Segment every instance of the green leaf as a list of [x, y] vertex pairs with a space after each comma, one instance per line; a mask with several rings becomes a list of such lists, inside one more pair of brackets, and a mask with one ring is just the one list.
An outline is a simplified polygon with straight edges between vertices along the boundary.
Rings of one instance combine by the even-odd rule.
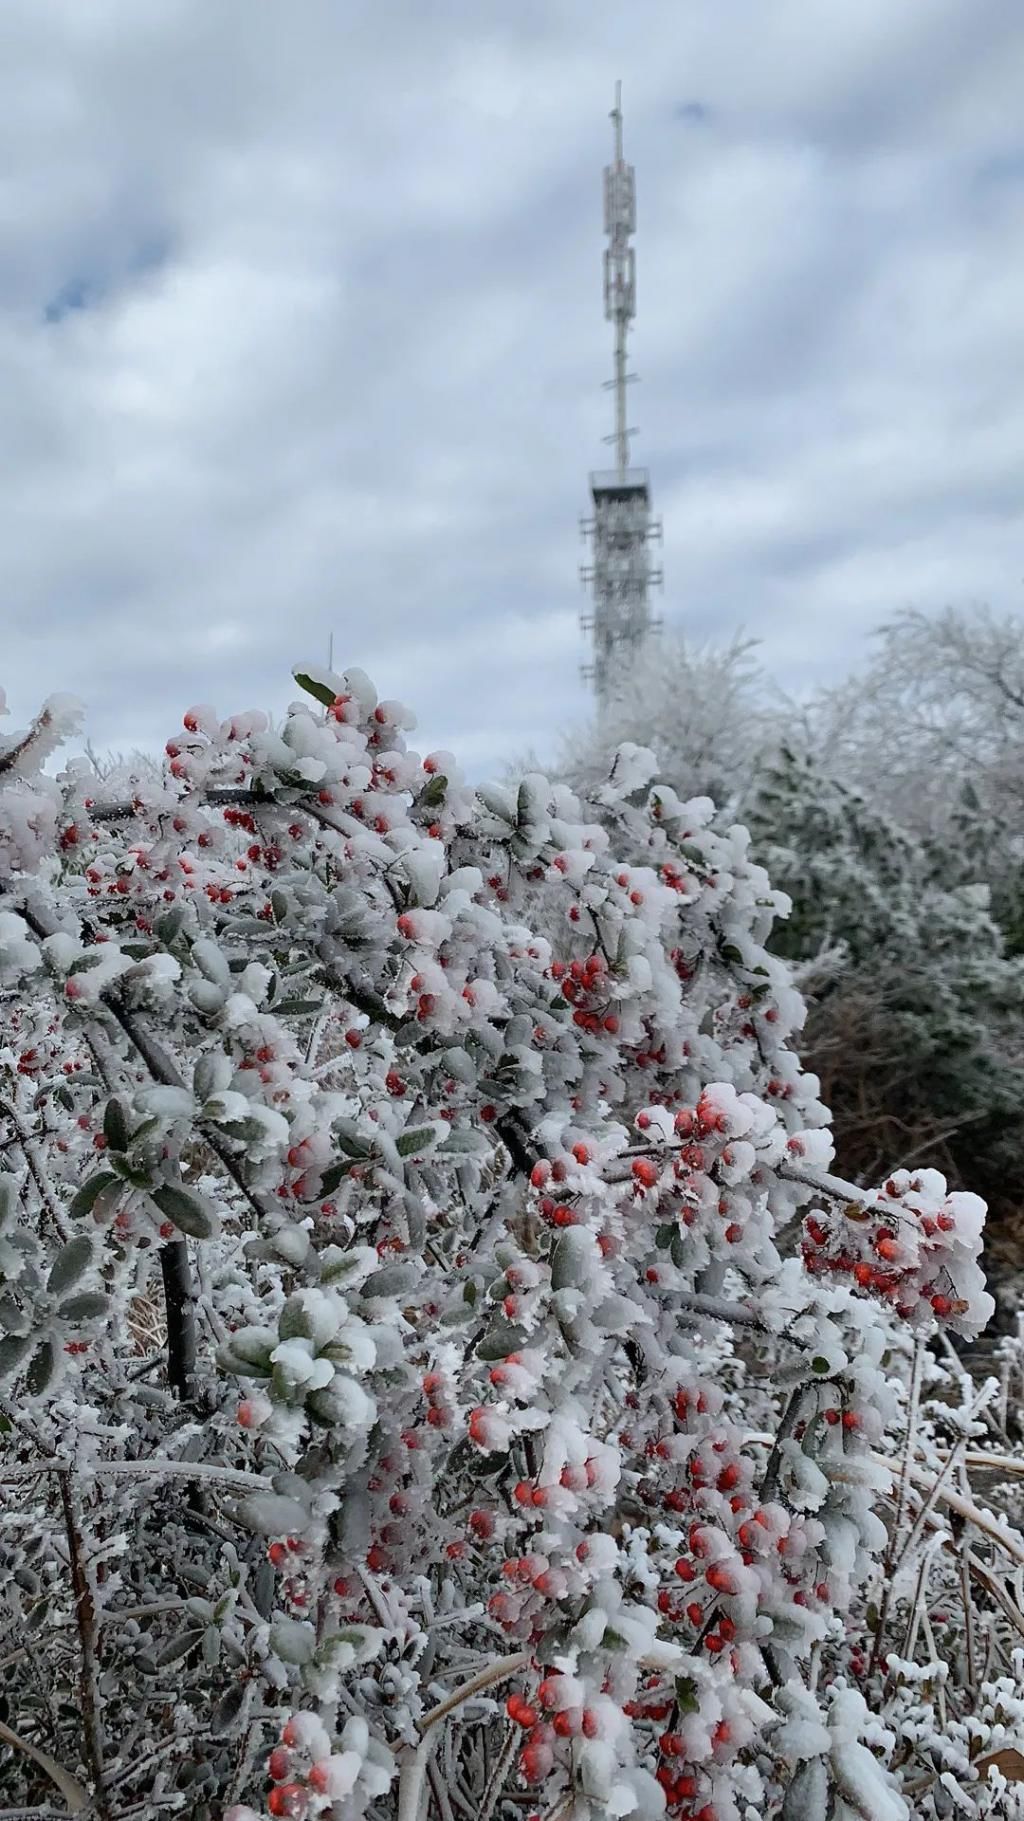
[[319, 999], [286, 998], [273, 1003], [274, 1014], [300, 1016], [313, 1015], [319, 1013], [323, 1009], [324, 1001]]
[[309, 1664], [313, 1659], [316, 1642], [316, 1635], [313, 1625], [306, 1621], [279, 1619], [270, 1627], [269, 1640], [270, 1648], [283, 1662], [298, 1665]]
[[660, 1250], [668, 1249], [677, 1235], [678, 1229], [674, 1223], [667, 1223], [657, 1228], [655, 1236], [656, 1247]]
[[175, 905], [158, 918], [155, 925], [156, 934], [165, 946], [170, 946], [179, 934], [184, 924], [186, 913], [184, 905]]
[[336, 699], [336, 692], [331, 686], [315, 680], [306, 673], [295, 669], [293, 676], [296, 683], [304, 690], [326, 707], [330, 707]]
[[108, 1146], [112, 1151], [123, 1152], [127, 1150], [129, 1141], [129, 1130], [125, 1110], [122, 1102], [115, 1096], [108, 1101], [104, 1111], [103, 1124], [103, 1132]]
[[546, 1667], [552, 1666], [560, 1656], [564, 1655], [571, 1649], [570, 1640], [570, 1626], [565, 1623], [558, 1623], [545, 1630], [545, 1634], [537, 1646], [535, 1654], [537, 1662]]
[[354, 1166], [355, 1159], [335, 1163], [329, 1166], [322, 1173], [320, 1179], [320, 1194], [325, 1197], [331, 1195], [338, 1187]]
[[505, 1453], [490, 1453], [483, 1455], [474, 1449], [473, 1457], [465, 1461], [465, 1470], [474, 1478], [489, 1478], [508, 1470], [509, 1458]]
[[12, 1335], [0, 1339], [0, 1382], [14, 1374], [18, 1369], [30, 1350], [32, 1343], [31, 1335]]
[[323, 1638], [317, 1647], [315, 1659], [318, 1668], [330, 1668], [336, 1665], [344, 1669], [353, 1663], [365, 1663], [372, 1660], [379, 1653], [384, 1633], [372, 1628], [363, 1626], [349, 1626]]
[[396, 1146], [399, 1156], [404, 1157], [410, 1156], [425, 1149], [435, 1138], [435, 1130], [433, 1126], [419, 1128], [407, 1129], [397, 1137]]
[[69, 1211], [72, 1217], [81, 1217], [91, 1212], [101, 1193], [119, 1183], [120, 1179], [116, 1173], [108, 1169], [99, 1172], [86, 1180], [76, 1193], [71, 1202]]
[[814, 1357], [811, 1362], [813, 1371], [818, 1374], [826, 1374], [831, 1370], [830, 1363], [826, 1357], [818, 1355]]
[[420, 795], [420, 804], [425, 808], [431, 809], [439, 806], [443, 803], [448, 787], [448, 778], [442, 774], [436, 774], [427, 784]]
[[274, 1608], [276, 1593], [276, 1575], [273, 1564], [264, 1556], [257, 1564], [252, 1584], [253, 1603], [262, 1618], [268, 1621]]
[[462, 1129], [451, 1132], [438, 1147], [438, 1154], [458, 1157], [483, 1156], [489, 1153], [493, 1148], [491, 1143], [482, 1133], [469, 1129]]
[[[238, 1597], [235, 1584], [221, 1596], [214, 1606], [212, 1616], [213, 1622], [219, 1625], [223, 1625], [234, 1610]], [[238, 1577], [236, 1573], [236, 1585]]]
[[340, 1148], [345, 1152], [346, 1156], [356, 1161], [366, 1161], [371, 1155], [369, 1146], [352, 1130], [337, 1125], [334, 1129], [334, 1136]]
[[525, 1334], [523, 1330], [506, 1324], [497, 1324], [488, 1330], [481, 1339], [476, 1349], [476, 1355], [481, 1361], [503, 1360], [511, 1353], [519, 1350], [525, 1342]]
[[166, 1667], [180, 1660], [196, 1648], [202, 1641], [202, 1630], [193, 1629], [171, 1640], [157, 1653], [156, 1662], [159, 1667]]
[[833, 1791], [828, 1767], [824, 1758], [818, 1757], [805, 1760], [798, 1765], [785, 1792], [779, 1821], [828, 1821], [828, 1817], [834, 1812]]
[[287, 919], [289, 908], [289, 900], [287, 894], [278, 888], [271, 892], [271, 905], [275, 922], [280, 925]]
[[463, 1324], [472, 1319], [474, 1311], [464, 1303], [460, 1303], [445, 1310], [440, 1318], [441, 1325], [447, 1328]]
[[243, 1681], [229, 1686], [214, 1710], [211, 1721], [211, 1730], [215, 1736], [229, 1733], [240, 1714], [246, 1697], [247, 1684]]
[[13, 1296], [8, 1293], [0, 1297], [0, 1328], [9, 1333], [18, 1334], [25, 1332], [29, 1318], [27, 1312], [20, 1309]]
[[238, 1519], [249, 1528], [261, 1534], [278, 1537], [300, 1534], [308, 1523], [308, 1513], [297, 1499], [269, 1491], [247, 1495], [239, 1504]]
[[182, 1184], [165, 1183], [152, 1189], [150, 1195], [162, 1214], [188, 1236], [199, 1239], [213, 1238], [219, 1229], [219, 1224], [213, 1211], [202, 1197], [194, 1190]]
[[312, 1339], [315, 1329], [314, 1318], [307, 1309], [305, 1300], [300, 1292], [288, 1297], [280, 1313], [278, 1320], [278, 1330], [279, 1338], [284, 1341], [294, 1338]]
[[589, 1232], [582, 1227], [568, 1227], [561, 1235], [554, 1249], [551, 1264], [551, 1285], [554, 1292], [569, 1288], [582, 1288], [587, 1279], [594, 1255], [594, 1242]]
[[55, 1258], [47, 1280], [47, 1290], [50, 1295], [59, 1296], [73, 1287], [89, 1268], [93, 1259], [93, 1242], [87, 1234], [79, 1234], [65, 1244]]
[[71, 1323], [79, 1323], [99, 1318], [107, 1314], [110, 1305], [109, 1298], [100, 1291], [86, 1291], [70, 1298], [58, 1306], [57, 1314], [61, 1320]]
[[46, 1339], [39, 1345], [27, 1369], [25, 1382], [29, 1395], [36, 1396], [43, 1394], [53, 1381], [57, 1369], [58, 1357], [54, 1344], [50, 1339]]
[[695, 1681], [689, 1678], [676, 1677], [675, 1681], [676, 1701], [681, 1714], [691, 1713], [699, 1711], [699, 1703]]
[[90, 949], [77, 957], [71, 964], [68, 970], [70, 976], [89, 971], [98, 966], [102, 956], [94, 949]]
[[[363, 1283], [362, 1294], [368, 1298], [384, 1296], [405, 1296], [412, 1292], [418, 1282], [419, 1274], [417, 1263], [412, 1260], [391, 1263], [370, 1274]], [[334, 1353], [330, 1344], [322, 1350], [330, 1357], [341, 1360], [349, 1357], [346, 1349]]]
[[236, 1121], [220, 1121], [220, 1129], [225, 1135], [243, 1144], [249, 1144], [264, 1137], [266, 1129], [263, 1123], [255, 1117], [250, 1117]]
[[4, 1172], [0, 1174], [0, 1229], [12, 1217], [17, 1207], [18, 1199], [18, 1191], [17, 1184], [12, 1174]]
[[721, 946], [720, 952], [722, 959], [734, 965], [743, 965], [744, 959], [742, 952], [735, 944], [727, 943]]

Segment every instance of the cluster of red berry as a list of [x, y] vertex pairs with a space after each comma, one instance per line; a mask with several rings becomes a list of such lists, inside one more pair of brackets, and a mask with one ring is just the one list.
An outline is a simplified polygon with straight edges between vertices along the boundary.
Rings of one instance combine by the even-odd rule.
[[309, 1791], [321, 1795], [328, 1793], [330, 1786], [330, 1766], [326, 1759], [316, 1760], [304, 1769], [296, 1756], [303, 1744], [299, 1725], [293, 1717], [285, 1723], [281, 1735], [281, 1743], [270, 1751], [268, 1762], [268, 1774], [275, 1786], [269, 1793], [267, 1804], [271, 1816], [297, 1818], [305, 1816], [309, 1805]]
[[923, 1309], [941, 1320], [958, 1317], [968, 1311], [969, 1303], [959, 1295], [950, 1270], [949, 1236], [956, 1233], [957, 1223], [953, 1197], [928, 1214], [918, 1205], [919, 1187], [912, 1182], [909, 1195], [891, 1178], [879, 1195], [864, 1205], [845, 1205], [837, 1215], [814, 1212], [804, 1219], [802, 1249], [805, 1266], [813, 1274], [830, 1273], [848, 1279], [860, 1289], [884, 1298], [901, 1318], [910, 1319]]
[[551, 962], [549, 976], [559, 984], [562, 996], [573, 1008], [573, 1023], [579, 1028], [595, 1034], [603, 1031], [609, 1035], [617, 1035], [621, 1023], [611, 1000], [607, 963], [598, 951], [583, 960], [577, 959], [568, 964], [558, 961]]

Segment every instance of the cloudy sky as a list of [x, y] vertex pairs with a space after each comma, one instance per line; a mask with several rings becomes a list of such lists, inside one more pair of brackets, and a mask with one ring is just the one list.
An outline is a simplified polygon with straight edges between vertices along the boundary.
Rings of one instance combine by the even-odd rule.
[[160, 742], [191, 702], [279, 710], [292, 695], [290, 665], [335, 651], [418, 711], [424, 741], [454, 746], [475, 774], [588, 714], [580, 663], [577, 521], [609, 418], [610, 333], [601, 308], [601, 182], [615, 78], [623, 80], [627, 156], [637, 167], [639, 219], [634, 415], [665, 530], [665, 620], [703, 640], [747, 628], [787, 687], [841, 672], [893, 608], [983, 600], [1024, 614], [1024, 7], [1016, 0], [552, 0], [2, 0], [0, 26], [0, 677], [19, 725], [51, 689], [79, 693], [100, 747]]

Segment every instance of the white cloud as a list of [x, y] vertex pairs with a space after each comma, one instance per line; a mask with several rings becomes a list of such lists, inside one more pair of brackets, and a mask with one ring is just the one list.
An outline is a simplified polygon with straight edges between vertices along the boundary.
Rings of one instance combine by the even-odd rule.
[[576, 520], [607, 424], [608, 333], [600, 298], [600, 181], [614, 78], [624, 78], [627, 155], [637, 164], [640, 220], [635, 412], [666, 533], [664, 618], [708, 636], [748, 627], [790, 684], [848, 663], [869, 625], [897, 607], [985, 597], [1002, 610], [1020, 604], [1019, 453], [1024, 443], [1024, 285], [1014, 256], [1024, 227], [1024, 18], [1011, 0], [832, 0], [826, 10], [799, 0], [639, 0], [613, 11], [575, 0], [525, 0], [514, 8], [398, 0], [288, 7], [206, 0], [8, 0], [0, 15], [0, 550], [0, 671], [18, 717], [57, 686], [84, 695], [100, 745], [162, 737], [197, 696], [229, 708], [286, 702], [290, 662], [334, 648], [418, 710], [425, 743], [452, 745], [476, 771], [528, 747], [553, 748], [556, 731], [588, 710], [579, 668]]

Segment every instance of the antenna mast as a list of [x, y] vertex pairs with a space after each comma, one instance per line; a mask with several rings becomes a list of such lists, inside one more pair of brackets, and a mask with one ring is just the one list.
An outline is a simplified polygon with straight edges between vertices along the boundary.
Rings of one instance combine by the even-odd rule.
[[661, 523], [651, 517], [648, 471], [630, 468], [630, 438], [637, 433], [627, 422], [627, 388], [637, 377], [627, 371], [627, 337], [636, 312], [635, 252], [630, 240], [636, 229], [635, 172], [624, 160], [621, 85], [618, 81], [611, 118], [614, 130], [614, 161], [604, 170], [604, 226], [608, 241], [604, 256], [604, 316], [614, 324], [614, 377], [604, 385], [614, 391], [615, 430], [603, 440], [615, 446], [616, 469], [590, 474], [593, 515], [580, 521], [582, 534], [592, 541], [592, 562], [580, 568], [581, 579], [593, 589], [593, 610], [582, 617], [583, 630], [593, 632], [594, 661], [583, 672], [595, 685], [600, 709], [605, 707], [615, 678], [636, 656], [657, 626], [650, 616], [648, 590], [662, 581], [662, 571], [649, 566], [648, 545], [661, 540]]
[[615, 325], [614, 367], [615, 415], [614, 439], [619, 471], [624, 472], [629, 466], [629, 436], [634, 433], [627, 426], [627, 386], [635, 376], [627, 375], [627, 340], [629, 325], [635, 316], [635, 253], [629, 238], [635, 231], [635, 172], [623, 160], [623, 120], [621, 108], [621, 84], [616, 84], [615, 106], [610, 115], [614, 128], [615, 160], [605, 171], [605, 230], [610, 242], [605, 254], [604, 295], [606, 317]]

